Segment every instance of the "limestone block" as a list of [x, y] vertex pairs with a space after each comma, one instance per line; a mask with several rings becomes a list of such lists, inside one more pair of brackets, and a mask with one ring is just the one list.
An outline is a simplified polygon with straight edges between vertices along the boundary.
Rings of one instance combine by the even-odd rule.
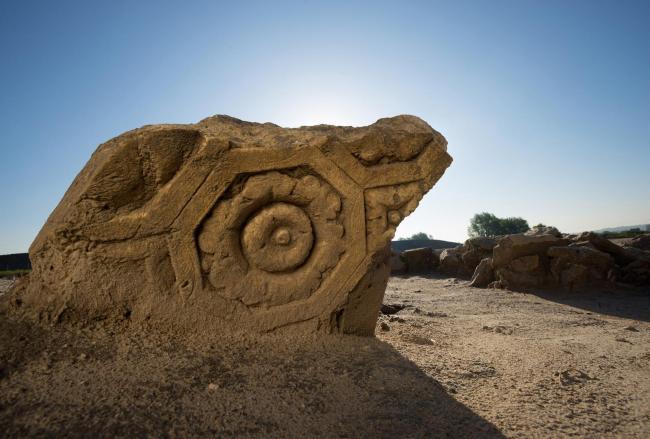
[[479, 249], [487, 251], [492, 251], [494, 247], [495, 247], [497, 243], [497, 239], [490, 237], [486, 237], [480, 236], [478, 237], [469, 238], [469, 239], [465, 241], [465, 247], [471, 249]]
[[147, 126], [122, 134], [100, 146], [72, 184], [30, 247], [33, 270], [26, 284], [12, 293], [22, 312], [50, 321], [92, 322], [101, 319], [124, 319], [182, 331], [214, 333], [231, 329], [260, 332], [284, 329], [363, 334], [373, 333], [390, 269], [388, 245], [398, 224], [415, 209], [423, 195], [437, 182], [453, 159], [446, 152], [446, 139], [423, 121], [413, 116], [386, 117], [367, 127], [339, 127], [323, 125], [288, 129], [269, 123], [251, 123], [225, 116], [213, 116], [196, 124]]
[[407, 271], [410, 273], [423, 273], [432, 271], [434, 266], [434, 258], [432, 249], [428, 247], [420, 248], [407, 250], [401, 253], [406, 265]]
[[617, 264], [623, 266], [634, 261], [634, 255], [630, 253], [627, 249], [618, 245], [606, 238], [593, 232], [582, 232], [576, 239], [576, 241], [587, 241], [597, 249], [603, 252], [610, 254], [615, 260]]
[[614, 258], [607, 253], [585, 246], [568, 246], [566, 247], [550, 247], [547, 252], [548, 256], [554, 259], [560, 259], [573, 264], [578, 264], [593, 268], [599, 272], [605, 274], [614, 267]]
[[456, 248], [449, 249], [445, 249], [441, 252], [440, 257], [439, 271], [445, 274], [452, 276], [457, 276], [461, 267], [461, 257], [462, 253]]
[[534, 235], [514, 234], [503, 237], [493, 249], [493, 264], [495, 268], [504, 267], [508, 265], [512, 260], [523, 256], [536, 255], [545, 255], [548, 248], [555, 246], [563, 246], [569, 243], [568, 239], [559, 238], [550, 234], [540, 235]]
[[526, 273], [534, 271], [540, 268], [540, 259], [539, 255], [531, 255], [527, 256], [524, 256], [514, 259], [510, 262], [510, 269], [516, 272], [521, 273]]

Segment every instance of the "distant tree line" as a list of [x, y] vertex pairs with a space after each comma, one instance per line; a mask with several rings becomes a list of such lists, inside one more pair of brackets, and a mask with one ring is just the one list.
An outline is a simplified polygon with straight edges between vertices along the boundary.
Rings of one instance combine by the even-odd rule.
[[407, 237], [402, 237], [397, 239], [401, 241], [408, 240], [432, 240], [434, 239], [432, 235], [427, 234], [423, 232], [419, 232]]
[[599, 233], [601, 235], [609, 239], [632, 238], [645, 233], [639, 228], [633, 228], [628, 230], [624, 231], [617, 232], [607, 231]]
[[[485, 212], [475, 214], [471, 219], [468, 233], [470, 237], [479, 237], [498, 236], [528, 232], [531, 228], [526, 220], [520, 217], [512, 217], [500, 218], [491, 213]], [[599, 234], [607, 238], [631, 238], [646, 233], [639, 228], [633, 228], [625, 231], [615, 232], [606, 231]], [[410, 240], [434, 240], [433, 236], [423, 232], [419, 232], [407, 237], [398, 238], [399, 241]], [[544, 228], [549, 226], [539, 223], [533, 228]]]
[[[468, 233], [470, 237], [491, 236], [498, 236], [528, 232], [531, 228], [526, 220], [520, 217], [512, 217], [500, 218], [491, 213], [485, 212], [475, 214], [471, 219]], [[423, 232], [419, 232], [410, 236], [398, 238], [399, 241], [410, 240], [434, 240], [433, 236]], [[549, 226], [539, 223], [534, 228], [544, 228]]]

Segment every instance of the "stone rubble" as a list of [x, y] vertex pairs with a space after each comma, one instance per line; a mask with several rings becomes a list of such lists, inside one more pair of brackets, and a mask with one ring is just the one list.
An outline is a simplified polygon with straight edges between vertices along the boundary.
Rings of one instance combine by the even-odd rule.
[[[630, 240], [627, 245], [621, 246], [604, 237], [592, 232], [585, 232], [578, 235], [563, 235], [555, 227], [536, 227], [525, 233], [493, 237], [477, 237], [468, 239], [462, 246], [442, 250], [438, 260], [429, 264], [429, 271], [436, 272], [452, 277], [469, 278], [471, 286], [482, 288], [488, 287], [516, 289], [562, 289], [572, 291], [593, 287], [602, 287], [618, 285], [637, 286], [650, 286], [650, 252], [646, 249], [650, 235], [643, 235]], [[425, 271], [419, 264], [418, 271]], [[407, 258], [403, 252], [402, 259]]]

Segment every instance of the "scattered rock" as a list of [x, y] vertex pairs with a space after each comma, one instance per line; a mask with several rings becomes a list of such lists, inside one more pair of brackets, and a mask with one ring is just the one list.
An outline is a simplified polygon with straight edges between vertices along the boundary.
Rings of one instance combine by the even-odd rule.
[[484, 363], [480, 361], [475, 361], [468, 366], [468, 370], [464, 371], [459, 374], [461, 378], [473, 379], [482, 378], [488, 378], [496, 376], [496, 369], [492, 366], [488, 364]]
[[507, 335], [512, 335], [513, 333], [513, 329], [502, 325], [490, 326], [485, 325], [482, 329], [485, 331], [488, 331], [500, 334]]
[[429, 338], [418, 335], [412, 334], [406, 334], [402, 336], [402, 340], [408, 343], [420, 345], [432, 345], [435, 343]]
[[214, 391], [218, 390], [219, 386], [218, 384], [214, 383], [209, 383], [207, 386], [207, 390], [210, 391]]
[[397, 313], [402, 310], [407, 306], [403, 304], [382, 304], [381, 307], [381, 313], [385, 315], [392, 315]]
[[582, 383], [591, 380], [595, 380], [584, 372], [575, 368], [570, 368], [565, 370], [557, 372], [555, 374], [558, 378], [559, 383], [563, 386], [573, 385]]

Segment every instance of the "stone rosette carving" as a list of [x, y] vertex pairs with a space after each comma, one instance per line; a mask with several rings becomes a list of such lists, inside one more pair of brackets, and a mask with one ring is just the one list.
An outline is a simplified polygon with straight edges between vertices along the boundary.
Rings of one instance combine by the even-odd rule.
[[268, 331], [285, 330], [372, 334], [389, 274], [387, 247], [399, 223], [416, 208], [421, 198], [442, 175], [451, 162], [444, 137], [415, 116], [384, 118], [365, 128], [319, 126], [288, 129], [271, 124], [252, 123], [217, 115], [193, 125], [155, 125], [128, 132], [100, 146], [73, 183], [29, 249], [33, 270], [27, 281], [13, 291], [8, 300], [17, 311], [49, 321], [87, 322], [102, 319], [124, 319], [186, 331], [217, 333], [226, 330]]
[[[308, 298], [339, 263], [341, 256], [345, 251], [344, 229], [341, 197], [325, 180], [304, 171], [296, 176], [275, 171], [245, 177], [235, 194], [218, 202], [199, 229], [198, 238], [203, 270], [216, 292], [225, 298], [239, 300], [248, 306], [276, 306]], [[290, 171], [302, 171], [298, 168]]]

